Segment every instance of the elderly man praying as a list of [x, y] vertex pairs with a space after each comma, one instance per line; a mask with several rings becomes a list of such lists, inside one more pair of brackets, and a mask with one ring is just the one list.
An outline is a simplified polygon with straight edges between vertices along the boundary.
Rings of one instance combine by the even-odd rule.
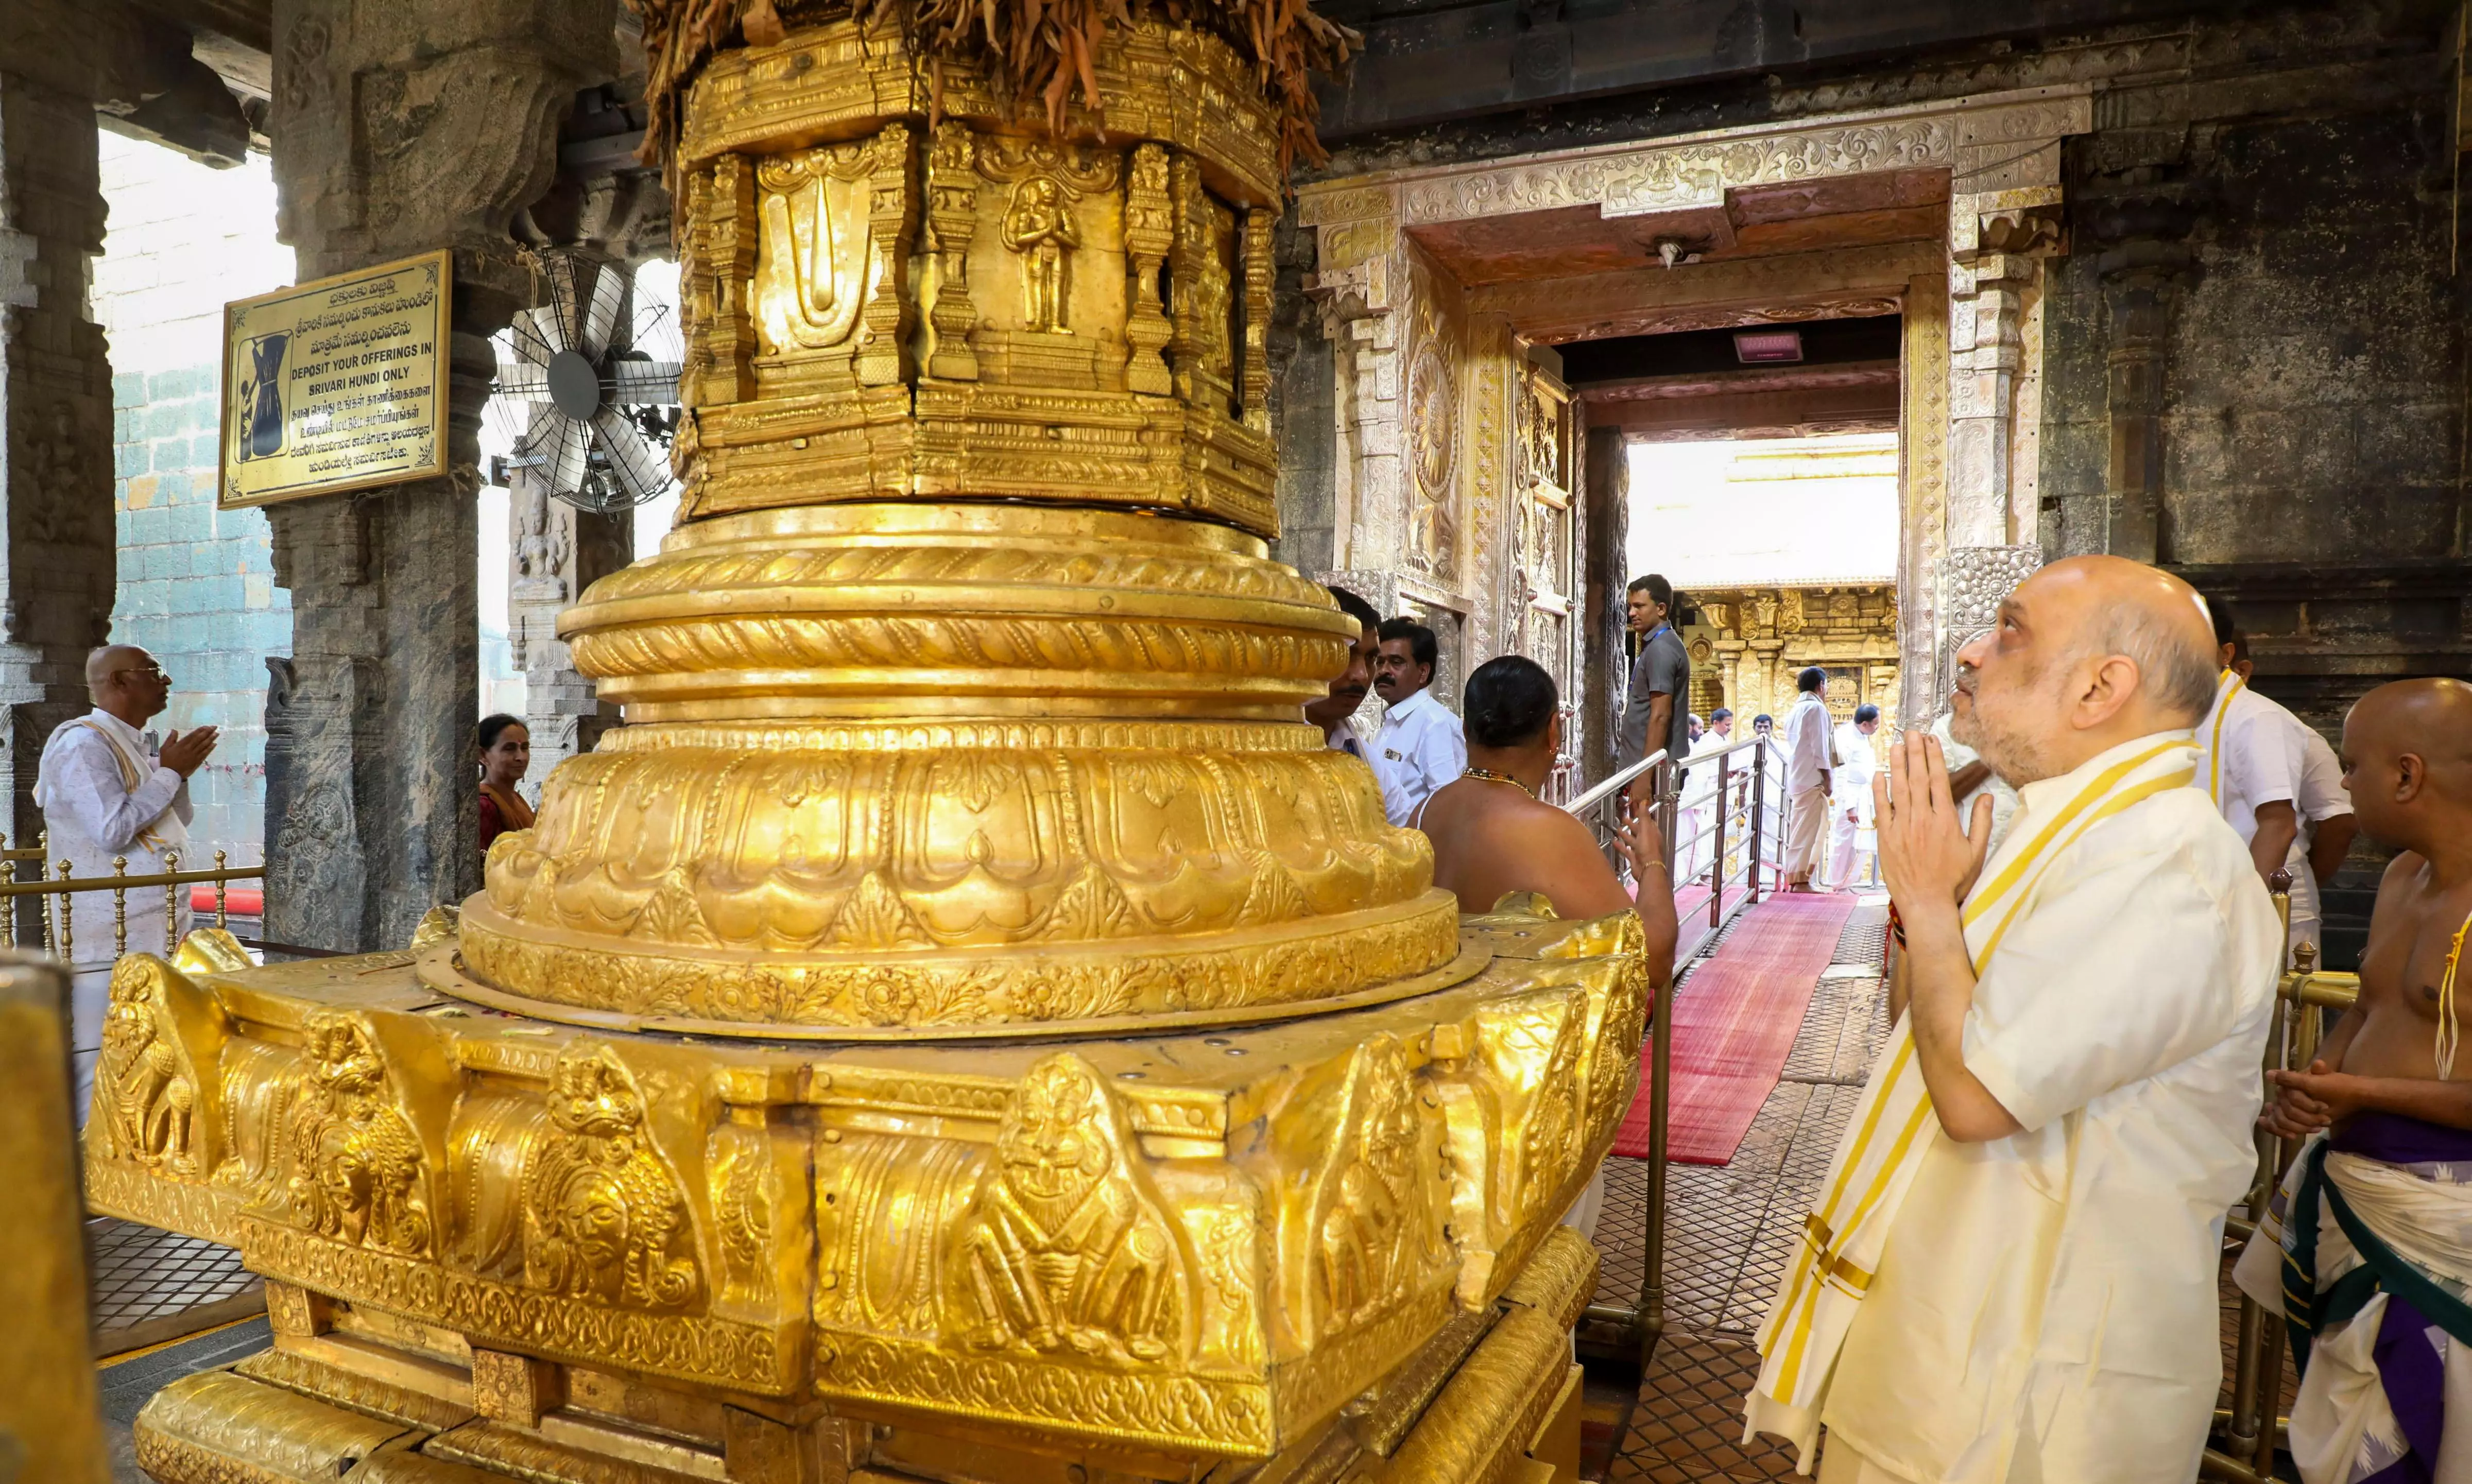
[[[210, 725], [166, 735], [157, 750], [139, 729], [168, 703], [171, 679], [145, 649], [112, 645], [91, 652], [85, 679], [95, 709], [56, 728], [44, 746], [34, 796], [45, 818], [50, 857], [68, 861], [77, 879], [109, 878], [115, 860], [124, 860], [130, 876], [164, 872], [186, 844], [186, 826], [194, 816], [187, 780], [214, 750], [219, 733]], [[56, 943], [64, 934], [70, 941], [76, 1111], [81, 1125], [86, 1117], [115, 948], [114, 893], [97, 890], [47, 901]], [[127, 946], [131, 951], [160, 952], [166, 947], [165, 894], [159, 887], [127, 893]], [[171, 928], [174, 935], [186, 931], [189, 912], [182, 893]]]
[[2195, 593], [2175, 577], [2120, 557], [2093, 556], [2045, 566], [2002, 603], [1994, 629], [1961, 649], [1954, 730], [2022, 799], [2000, 849], [1989, 852], [1990, 800], [1960, 816], [1937, 741], [1910, 733], [1889, 749], [1874, 788], [1881, 860], [1906, 946], [1905, 1003], [1851, 1119], [1759, 1339], [1764, 1363], [1747, 1420], [1809, 1450], [1824, 1424], [1821, 1480], [1857, 1484], [2181, 1484], [2195, 1476], [2221, 1380], [2217, 1284], [2224, 1215], [2255, 1171], [2251, 1131], [2282, 934], [2263, 882], [2197, 778], [2192, 732], [2216, 694], [2211, 627]]

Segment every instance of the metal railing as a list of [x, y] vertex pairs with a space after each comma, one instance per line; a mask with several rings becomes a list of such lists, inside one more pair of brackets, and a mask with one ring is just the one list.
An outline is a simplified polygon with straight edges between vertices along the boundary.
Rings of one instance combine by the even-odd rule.
[[[108, 892], [112, 899], [111, 937], [114, 960], [130, 951], [128, 925], [129, 892], [160, 888], [164, 901], [163, 952], [167, 957], [178, 950], [179, 893], [183, 887], [211, 883], [214, 889], [214, 926], [229, 930], [228, 886], [234, 881], [264, 880], [265, 866], [229, 866], [226, 850], [215, 850], [213, 869], [181, 871], [179, 852], [168, 852], [162, 858], [169, 870], [131, 875], [126, 857], [115, 858], [110, 877], [75, 878], [69, 860], [50, 860], [50, 838], [44, 834], [34, 848], [11, 848], [0, 836], [0, 949], [25, 947], [72, 963], [77, 944], [76, 899], [79, 895]], [[37, 900], [40, 925], [28, 942], [20, 945], [17, 902], [24, 897]], [[35, 868], [31, 878], [23, 870], [30, 861]]]
[[[2230, 1407], [2217, 1410], [2214, 1433], [2200, 1462], [2200, 1477], [2243, 1484], [2269, 1484], [2273, 1478], [2277, 1447], [2288, 1447], [2289, 1417], [2279, 1416], [2284, 1364], [2284, 1317], [2241, 1294]], [[2308, 1067], [2316, 1057], [2322, 1027], [2316, 1008], [2349, 1009], [2359, 998], [2358, 975], [2318, 972], [2316, 948], [2305, 943], [2294, 950], [2279, 982], [2264, 1061], [2265, 1072]], [[2241, 1214], [2227, 1217], [2225, 1234], [2245, 1247], [2255, 1232], [2298, 1150], [2298, 1142], [2280, 1138], [2260, 1127], [2255, 1134], [2259, 1162]], [[2278, 870], [2270, 880], [2279, 918], [2289, 927], [2290, 873]], [[2275, 1095], [2270, 1080], [2267, 1097]]]
[[1633, 802], [1634, 783], [1649, 780], [1645, 795], [1677, 900], [1684, 887], [1705, 883], [1709, 890], [1704, 930], [1685, 952], [1678, 937], [1674, 971], [1655, 991], [1650, 1025], [1648, 1194], [1642, 1237], [1642, 1281], [1635, 1307], [1592, 1302], [1582, 1317], [1587, 1325], [1611, 1329], [1618, 1337], [1604, 1342], [1583, 1337], [1581, 1348], [1593, 1355], [1636, 1362], [1644, 1372], [1666, 1325], [1664, 1260], [1668, 1178], [1673, 1004], [1676, 982], [1690, 961], [1712, 947], [1727, 921], [1761, 899], [1779, 886], [1789, 807], [1782, 782], [1782, 760], [1772, 739], [1752, 737], [1688, 758], [1677, 767], [1663, 750], [1615, 772], [1563, 807], [1592, 827], [1603, 849], [1621, 865], [1612, 844], [1614, 828]]

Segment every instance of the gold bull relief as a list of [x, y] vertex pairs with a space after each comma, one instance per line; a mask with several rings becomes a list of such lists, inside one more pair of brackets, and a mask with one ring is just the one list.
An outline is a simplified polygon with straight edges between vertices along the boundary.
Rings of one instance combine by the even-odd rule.
[[1091, 1067], [1077, 1056], [1062, 1053], [1033, 1067], [1008, 1104], [997, 1134], [995, 1155], [961, 1246], [966, 1280], [966, 1342], [974, 1349], [1072, 1354], [1127, 1363], [1155, 1364], [1180, 1353], [1191, 1286], [1190, 1265], [1174, 1227], [1152, 1190], [1119, 1109]]

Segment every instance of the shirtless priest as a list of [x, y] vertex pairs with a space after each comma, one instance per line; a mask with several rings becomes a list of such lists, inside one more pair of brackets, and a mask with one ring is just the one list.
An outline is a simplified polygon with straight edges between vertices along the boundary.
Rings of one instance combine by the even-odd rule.
[[[1678, 925], [1660, 836], [1642, 820], [1624, 819], [1612, 843], [1631, 867], [1636, 891], [1626, 893], [1586, 825], [1566, 811], [1537, 800], [1561, 747], [1557, 688], [1544, 668], [1522, 656], [1502, 656], [1478, 668], [1462, 691], [1468, 763], [1462, 775], [1427, 799], [1417, 823], [1434, 844], [1436, 884], [1456, 893], [1462, 912], [1486, 912], [1507, 893], [1536, 892], [1563, 918], [1593, 918], [1635, 907], [1643, 929], [1643, 956], [1652, 989], [1671, 979]], [[1562, 1222], [1591, 1237], [1604, 1190], [1601, 1166]]]
[[2360, 973], [2360, 1001], [2337, 1024], [2309, 1071], [2273, 1073], [2280, 1087], [2264, 1123], [2284, 1138], [2308, 1139], [2268, 1217], [2235, 1269], [2241, 1287], [2270, 1308], [2287, 1308], [2304, 1368], [2291, 1425], [2292, 1452], [2307, 1484], [2374, 1479], [2457, 1480], [2472, 1477], [2472, 1428], [2460, 1411], [2472, 1389], [2472, 1057], [2458, 1056], [2472, 978], [2460, 975], [2472, 911], [2472, 686], [2451, 678], [2388, 683], [2354, 706], [2343, 732], [2343, 775], [2363, 834], [2398, 851], [2381, 883]]
[[1910, 1000], [1869, 1077], [1760, 1336], [1763, 1366], [1747, 1420], [1809, 1450], [1825, 1424], [1822, 1484], [2183, 1484], [2196, 1475], [2221, 1380], [2217, 1286], [2223, 1218], [2254, 1174], [2253, 1123], [2281, 937], [2266, 885], [2195, 778], [2192, 728], [2215, 696], [2213, 632], [2195, 592], [2173, 577], [2122, 558], [2098, 555], [2044, 566], [2001, 604], [1994, 629], [1961, 648], [1953, 732], [2021, 795], [1999, 850], [1989, 852], [1989, 799], [1960, 818], [1937, 741], [1911, 733], [1888, 749], [1874, 790], [1881, 860], [1908, 949]]

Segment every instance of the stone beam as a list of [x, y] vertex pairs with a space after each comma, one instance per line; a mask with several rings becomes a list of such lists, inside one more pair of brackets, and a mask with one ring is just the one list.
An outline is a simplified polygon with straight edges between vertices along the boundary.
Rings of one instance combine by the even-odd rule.
[[0, 72], [0, 709], [11, 840], [31, 844], [42, 822], [30, 797], [43, 745], [53, 728], [88, 709], [83, 662], [107, 632], [115, 587], [110, 374], [104, 333], [88, 317], [91, 260], [102, 251], [107, 208], [100, 190], [95, 115], [89, 100]]
[[487, 338], [533, 299], [532, 276], [509, 229], [516, 213], [547, 191], [556, 171], [557, 129], [578, 88], [614, 78], [613, 0], [531, 0], [477, 6], [455, 0], [280, 0], [274, 10], [273, 134], [280, 236], [297, 248], [304, 280], [446, 247], [456, 255], [449, 476], [269, 507], [277, 580], [293, 592], [294, 654], [278, 663], [268, 701], [269, 937], [342, 951], [400, 946], [431, 905], [459, 901], [480, 884], [476, 806], [478, 418], [496, 366]]
[[235, 165], [245, 157], [251, 131], [241, 106], [213, 68], [194, 55], [193, 35], [183, 25], [120, 0], [12, 0], [0, 8], [0, 54], [9, 71], [26, 82], [82, 100], [114, 131], [157, 142], [217, 168]]
[[1502, 315], [1521, 335], [1544, 342], [1897, 313], [1905, 285], [1917, 271], [1942, 271], [1946, 254], [1937, 242], [1914, 242], [1810, 253], [1730, 260], [1496, 285], [1469, 291], [1471, 312]]

